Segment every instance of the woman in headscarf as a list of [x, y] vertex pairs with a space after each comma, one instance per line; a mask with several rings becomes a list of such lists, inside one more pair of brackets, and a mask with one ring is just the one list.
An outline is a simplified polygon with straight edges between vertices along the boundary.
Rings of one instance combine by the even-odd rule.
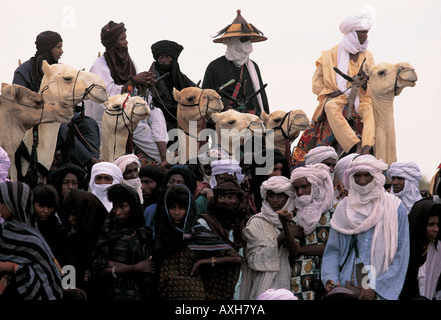
[[263, 200], [261, 212], [252, 216], [248, 221], [246, 226], [243, 231], [243, 237], [246, 242], [244, 250], [245, 256], [245, 260], [242, 266], [242, 273], [239, 300], [254, 300], [262, 293], [271, 288], [283, 288], [291, 291], [291, 276], [290, 255], [294, 254], [295, 244], [294, 233], [290, 226], [290, 221], [293, 217], [294, 203], [294, 191], [288, 178], [281, 176], [274, 176], [263, 182], [261, 189], [261, 195]]
[[29, 217], [33, 213], [32, 192], [26, 184], [19, 182], [5, 182], [0, 184], [0, 214], [5, 221], [0, 227], [0, 300], [58, 300], [62, 298], [63, 294], [61, 283], [62, 276], [61, 269], [51, 250], [43, 237], [35, 228], [31, 227]]
[[138, 157], [133, 154], [127, 154], [119, 157], [113, 162], [116, 165], [120, 168], [123, 176], [121, 182], [133, 188], [137, 191], [140, 198], [141, 205], [144, 201], [141, 188], [141, 182], [139, 176], [139, 171], [141, 167], [141, 164]]
[[334, 188], [328, 165], [321, 163], [296, 168], [292, 171], [290, 180], [293, 186], [296, 197], [294, 201], [296, 209], [294, 220], [303, 230], [304, 236], [300, 238], [299, 249], [299, 254], [295, 259], [292, 278], [293, 290], [299, 300], [321, 300], [324, 291], [324, 287], [320, 280], [320, 272], [323, 253], [324, 252], [330, 228], [330, 221], [334, 211], [333, 202]]
[[[240, 186], [233, 177], [220, 183], [213, 189], [214, 196], [213, 201], [208, 208], [208, 212], [202, 214], [197, 222], [211, 231], [235, 250], [243, 257], [243, 246], [246, 244], [242, 237], [242, 231], [245, 227], [250, 216], [247, 210], [246, 205], [242, 203], [243, 192]], [[240, 274], [240, 265], [229, 265], [225, 267], [219, 268], [219, 272], [223, 273], [222, 277], [231, 279], [231, 282], [224, 282], [225, 287], [220, 291], [224, 292], [223, 300], [230, 299], [234, 296], [238, 295], [238, 286]]]
[[220, 264], [240, 264], [242, 260], [238, 253], [218, 237], [197, 222], [198, 215], [195, 201], [189, 188], [183, 185], [173, 185], [165, 192], [163, 212], [158, 215], [159, 223], [156, 233], [154, 255], [154, 259], [159, 271], [158, 297], [163, 300], [195, 300], [218, 299], [226, 295], [221, 290], [225, 287], [219, 284], [223, 281], [233, 281], [230, 279], [218, 278], [219, 274], [213, 271]]
[[123, 184], [117, 184], [110, 187], [107, 192], [109, 200], [114, 206], [105, 221], [92, 257], [93, 273], [101, 279], [97, 280], [103, 285], [103, 295], [104, 299], [119, 300], [147, 300], [151, 298], [153, 293], [152, 275], [155, 271], [154, 264], [151, 259], [153, 248], [153, 241], [151, 229], [146, 226], [140, 201], [137, 192], [132, 188]]
[[90, 273], [89, 262], [90, 256], [97, 242], [99, 233], [108, 214], [107, 210], [99, 199], [95, 195], [90, 192], [73, 188], [68, 191], [63, 198], [62, 205], [65, 211], [69, 216], [69, 221], [68, 244], [65, 250], [65, 264], [74, 266], [77, 274], [77, 287], [87, 291], [88, 296], [93, 297], [92, 289], [88, 277]]
[[182, 184], [188, 187], [192, 195], [194, 195], [196, 188], [197, 184], [196, 177], [193, 172], [187, 167], [189, 166], [177, 164], [170, 168], [167, 172], [161, 186], [159, 198], [157, 204], [153, 205], [146, 209], [145, 213], [146, 221], [148, 226], [152, 227], [154, 238], [155, 236], [155, 231], [160, 220], [157, 220], [158, 215], [164, 210], [164, 205], [165, 194], [168, 188], [169, 187], [176, 184]]
[[108, 199], [107, 194], [107, 190], [110, 185], [121, 183], [123, 176], [121, 171], [119, 167], [113, 163], [107, 162], [101, 162], [94, 164], [91, 170], [91, 177], [89, 185], [90, 192], [94, 194], [103, 204], [109, 212], [112, 208], [112, 203]]
[[439, 228], [441, 220], [441, 204], [438, 204], [429, 199], [422, 199], [415, 203], [408, 215], [409, 223], [410, 252], [409, 263], [404, 284], [399, 298], [402, 300], [415, 299], [423, 296], [429, 299], [436, 298], [436, 291], [440, 290], [439, 280], [441, 272], [441, 255], [439, 251], [441, 249], [439, 244], [440, 236]]
[[63, 41], [61, 37], [57, 32], [49, 31], [44, 31], [37, 35], [35, 43], [37, 51], [34, 56], [27, 61], [21, 64], [14, 72], [13, 84], [21, 85], [28, 88], [33, 91], [38, 92], [40, 89], [40, 85], [44, 74], [42, 68], [43, 59], [45, 60], [51, 65], [57, 63], [63, 53], [62, 47], [63, 45]]

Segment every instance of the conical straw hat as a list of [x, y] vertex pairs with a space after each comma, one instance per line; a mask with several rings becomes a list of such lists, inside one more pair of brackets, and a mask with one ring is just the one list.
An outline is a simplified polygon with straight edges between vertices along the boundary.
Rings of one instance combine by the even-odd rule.
[[218, 43], [222, 43], [226, 38], [237, 37], [250, 37], [250, 42], [258, 42], [267, 40], [267, 37], [264, 37], [262, 32], [255, 27], [251, 24], [247, 23], [247, 21], [243, 18], [241, 14], [241, 10], [237, 10], [237, 16], [232, 23], [219, 32], [216, 36], [223, 34], [220, 38], [214, 39], [213, 42]]

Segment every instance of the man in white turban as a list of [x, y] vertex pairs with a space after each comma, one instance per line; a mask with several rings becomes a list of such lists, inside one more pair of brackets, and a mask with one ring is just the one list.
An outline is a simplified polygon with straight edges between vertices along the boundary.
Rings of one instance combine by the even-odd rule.
[[[290, 181], [293, 186], [296, 196], [294, 201], [296, 210], [294, 221], [303, 228], [304, 235], [300, 240], [300, 253], [293, 264], [299, 268], [293, 267], [292, 282], [296, 284], [293, 287], [297, 288], [294, 293], [301, 300], [321, 300], [324, 292], [324, 288], [318, 277], [311, 277], [311, 268], [320, 274], [321, 260], [329, 233], [331, 216], [333, 211], [333, 204], [334, 192], [333, 183], [329, 171], [329, 167], [321, 163], [296, 168], [292, 171]], [[306, 269], [303, 267], [307, 265], [311, 267]]]
[[390, 193], [398, 197], [402, 201], [406, 208], [407, 213], [409, 213], [414, 203], [422, 198], [419, 188], [419, 183], [422, 178], [422, 174], [419, 167], [417, 163], [412, 161], [413, 162], [395, 162], [391, 164], [387, 172], [387, 176], [391, 179], [391, 188]]
[[240, 184], [244, 177], [240, 164], [237, 160], [233, 159], [223, 159], [219, 160], [211, 161], [211, 166], [212, 170], [211, 174], [210, 183], [211, 188], [213, 188], [219, 183], [218, 179], [220, 175], [227, 174], [236, 177], [238, 183]]
[[131, 187], [137, 191], [140, 198], [141, 205], [143, 202], [143, 197], [141, 188], [142, 184], [139, 175], [139, 171], [141, 167], [141, 164], [138, 157], [134, 154], [127, 154], [121, 156], [116, 159], [113, 163], [119, 167], [122, 173], [123, 177], [121, 182]]
[[290, 221], [292, 218], [292, 212], [294, 208], [294, 192], [289, 179], [283, 176], [273, 176], [262, 183], [261, 189], [261, 193], [263, 201], [261, 212], [252, 216], [248, 221], [246, 226], [243, 230], [243, 238], [246, 242], [244, 249], [245, 260], [242, 265], [242, 273], [239, 297], [240, 300], [255, 300], [262, 293], [271, 288], [275, 288], [291, 290], [291, 269], [289, 257], [293, 252], [295, 244], [294, 233], [290, 226]]
[[111, 185], [120, 183], [123, 178], [121, 170], [118, 166], [112, 163], [108, 162], [99, 162], [92, 166], [91, 173], [91, 177], [89, 185], [90, 192], [97, 196], [109, 212], [112, 208], [113, 204], [108, 199], [107, 194], [107, 190]]
[[356, 76], [364, 59], [371, 64], [375, 64], [372, 54], [367, 50], [368, 42], [367, 35], [373, 23], [369, 14], [359, 14], [344, 19], [340, 25], [340, 30], [344, 36], [338, 45], [329, 50], [323, 51], [320, 58], [316, 62], [316, 70], [313, 76], [313, 93], [317, 95], [318, 105], [312, 118], [313, 122], [323, 122], [325, 115], [333, 134], [343, 150], [347, 153], [354, 147], [358, 153], [368, 154], [374, 144], [375, 134], [375, 127], [371, 100], [369, 92], [366, 88], [361, 87], [354, 103], [354, 109], [363, 122], [361, 141], [343, 115], [343, 111], [348, 101], [350, 83], [334, 71], [334, 66], [350, 77]]
[[[344, 286], [353, 279], [353, 285], [358, 287], [361, 292], [361, 298], [370, 299], [378, 299], [397, 300], [403, 286], [409, 259], [409, 224], [405, 207], [398, 198], [386, 192], [384, 188], [385, 178], [383, 171], [387, 169], [387, 164], [371, 155], [359, 155], [351, 162], [344, 174], [344, 183], [349, 186], [349, 194], [338, 205], [331, 219], [331, 229], [323, 257], [321, 276], [322, 281], [328, 291], [335, 286]], [[368, 275], [362, 268], [369, 271]]]

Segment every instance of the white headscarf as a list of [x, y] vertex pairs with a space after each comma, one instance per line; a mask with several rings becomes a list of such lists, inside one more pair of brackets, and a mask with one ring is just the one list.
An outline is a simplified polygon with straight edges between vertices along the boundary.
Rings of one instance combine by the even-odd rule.
[[[227, 45], [227, 49], [225, 55], [228, 60], [233, 62], [239, 67], [246, 64], [247, 68], [253, 84], [254, 90], [256, 91], [260, 89], [260, 84], [256, 69], [253, 62], [249, 59], [249, 55], [253, 52], [253, 46], [251, 41], [241, 42], [239, 37], [230, 37], [232, 38], [227, 38], [222, 42]], [[260, 93], [256, 97], [261, 108], [263, 111], [263, 105]]]
[[[89, 185], [90, 190], [94, 195], [98, 197], [103, 204], [109, 212], [112, 208], [112, 203], [108, 200], [107, 193], [107, 188], [114, 184], [121, 183], [122, 178], [122, 174], [120, 168], [116, 165], [112, 163], [108, 162], [99, 162], [92, 166], [91, 173], [91, 177]], [[101, 174], [107, 174], [113, 176], [113, 184], [95, 184], [95, 176]]]
[[[362, 44], [360, 44], [356, 31], [370, 30], [373, 24], [372, 16], [368, 13], [364, 13], [347, 17], [341, 23], [339, 27], [344, 36], [338, 47], [337, 66], [343, 73], [347, 74], [348, 72], [350, 53], [353, 54], [366, 51], [369, 43], [368, 39]], [[347, 97], [351, 90], [345, 91], [347, 88], [347, 80], [337, 74], [336, 75], [337, 85], [339, 90], [344, 92]], [[355, 106], [355, 110], [358, 111], [359, 101], [359, 97], [357, 96], [354, 104]]]
[[[114, 162], [114, 164], [118, 166], [120, 169], [123, 175], [126, 170], [127, 166], [133, 164], [131, 163], [136, 163], [138, 170], [138, 172], [141, 167], [141, 164], [138, 157], [134, 154], [127, 154], [117, 158]], [[121, 182], [131, 187], [137, 191], [140, 198], [141, 205], [143, 202], [143, 198], [142, 194], [141, 185], [142, 185], [139, 177], [131, 179], [127, 180], [123, 178]]]
[[[359, 155], [356, 153], [351, 153], [344, 157], [339, 160], [338, 161], [334, 169], [334, 177], [343, 182], [343, 176], [345, 171], [354, 158]], [[348, 190], [349, 186], [344, 185], [345, 189]]]
[[[351, 235], [366, 231], [375, 226], [371, 247], [371, 263], [375, 268], [377, 275], [384, 273], [388, 268], [394, 257], [397, 249], [398, 241], [398, 224], [397, 209], [401, 202], [398, 198], [387, 193], [384, 188], [385, 178], [382, 172], [387, 169], [388, 165], [381, 160], [377, 160], [373, 155], [363, 155], [355, 158], [350, 164], [344, 175], [345, 184], [349, 185], [349, 190], [348, 197], [344, 198], [339, 204], [331, 219], [331, 226], [340, 233]], [[373, 176], [373, 180], [365, 186], [361, 186], [355, 183], [354, 178], [354, 174], [363, 171], [368, 172]]]
[[261, 212], [253, 216], [255, 216], [263, 218], [268, 221], [276, 227], [282, 229], [283, 227], [279, 219], [278, 213], [273, 210], [270, 206], [266, 199], [269, 189], [275, 193], [285, 193], [288, 197], [287, 201], [281, 210], [281, 211], [286, 210], [291, 213], [294, 209], [294, 200], [295, 194], [292, 186], [288, 178], [281, 176], [272, 176], [267, 180], [262, 183], [261, 188], [261, 194], [263, 201], [262, 203]]
[[291, 185], [295, 180], [302, 178], [306, 178], [311, 185], [311, 194], [298, 197], [295, 198], [295, 206], [297, 210], [296, 217], [297, 215], [298, 222], [304, 229], [305, 234], [309, 234], [314, 231], [322, 214], [332, 207], [333, 196], [334, 192], [333, 183], [329, 170], [329, 167], [322, 163], [318, 163], [313, 165], [308, 165], [296, 168], [292, 171], [290, 181]]
[[329, 158], [335, 159], [337, 162], [338, 158], [338, 155], [333, 147], [327, 146], [317, 146], [312, 149], [304, 156], [304, 160], [306, 165], [311, 165], [319, 163], [321, 163], [325, 160]]
[[242, 175], [242, 170], [238, 161], [234, 159], [222, 159], [220, 160], [216, 160], [211, 162], [212, 172], [211, 176], [210, 183], [211, 188], [214, 188], [217, 184], [216, 175], [221, 175], [219, 174], [227, 173], [232, 176], [235, 175], [239, 184], [241, 183], [244, 177], [243, 173]]
[[422, 198], [419, 188], [419, 183], [422, 178], [422, 175], [419, 167], [417, 163], [412, 161], [413, 162], [395, 162], [391, 164], [387, 173], [388, 178], [396, 177], [400, 177], [405, 179], [404, 187], [402, 191], [398, 193], [394, 193], [393, 188], [391, 188], [390, 193], [396, 196], [403, 202], [406, 207], [408, 213], [409, 213], [414, 203]]

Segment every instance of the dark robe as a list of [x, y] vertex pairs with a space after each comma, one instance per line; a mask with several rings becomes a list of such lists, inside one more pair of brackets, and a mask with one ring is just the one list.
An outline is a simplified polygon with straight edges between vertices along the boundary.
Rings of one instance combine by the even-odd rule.
[[[221, 56], [209, 64], [205, 72], [202, 88], [212, 89], [218, 91], [220, 87], [232, 79], [235, 79], [235, 82], [226, 87], [221, 91], [230, 97], [232, 96], [237, 82], [239, 81], [240, 77], [241, 68], [236, 66], [233, 62], [227, 60], [225, 56]], [[243, 85], [236, 99], [242, 99], [246, 97], [250, 97], [255, 91], [252, 81], [246, 66], [244, 64], [243, 79], [246, 83], [246, 91], [244, 96]], [[261, 110], [257, 98], [255, 97], [250, 100], [246, 107], [242, 112], [254, 111], [260, 118]], [[269, 114], [269, 108], [267, 96], [265, 90], [260, 93], [262, 100], [264, 111]], [[233, 109], [238, 110], [238, 105], [235, 103], [231, 104], [225, 96], [221, 94], [224, 106], [232, 105]], [[260, 89], [264, 85], [258, 65], [253, 61], [259, 79]]]

